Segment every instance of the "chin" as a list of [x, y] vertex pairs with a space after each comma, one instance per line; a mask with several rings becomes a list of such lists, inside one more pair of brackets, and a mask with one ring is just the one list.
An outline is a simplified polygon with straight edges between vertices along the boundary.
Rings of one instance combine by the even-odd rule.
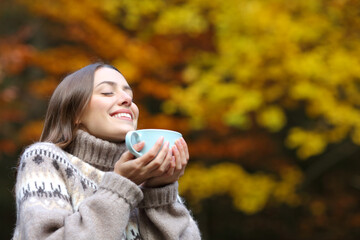
[[123, 136], [124, 135], [120, 135], [116, 136], [110, 136], [106, 138], [103, 139], [106, 140], [110, 142], [117, 143], [124, 142], [125, 140], [125, 135]]
[[111, 136], [109, 136], [109, 141], [116, 142], [121, 142], [125, 141], [126, 134], [130, 131], [134, 130], [136, 130], [132, 128], [130, 129], [123, 129], [120, 131], [116, 131], [116, 134], [115, 134]]

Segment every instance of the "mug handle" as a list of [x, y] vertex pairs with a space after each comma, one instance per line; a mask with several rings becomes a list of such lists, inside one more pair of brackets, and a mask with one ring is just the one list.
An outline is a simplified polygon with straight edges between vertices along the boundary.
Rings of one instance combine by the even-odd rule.
[[[129, 131], [126, 135], [125, 140], [126, 146], [131, 153], [135, 156], [138, 157], [142, 156], [142, 154], [134, 149], [133, 146], [135, 144], [139, 142], [140, 142], [140, 134], [135, 131]], [[132, 140], [136, 139], [135, 140], [135, 141]]]

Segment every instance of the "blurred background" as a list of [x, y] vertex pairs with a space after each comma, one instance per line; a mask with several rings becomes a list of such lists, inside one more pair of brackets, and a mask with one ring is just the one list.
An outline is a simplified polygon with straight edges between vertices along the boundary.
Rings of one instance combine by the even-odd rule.
[[355, 0], [114, 0], [0, 0], [0, 203], [1, 212], [0, 239], [11, 239], [16, 214], [13, 193], [17, 163], [23, 148], [39, 139], [48, 100], [57, 84], [69, 73], [95, 61], [102, 61], [115, 65], [123, 74], [135, 91], [135, 101], [140, 107], [140, 128], [165, 128], [182, 132], [189, 145], [191, 158], [185, 174], [180, 181], [180, 192], [198, 222], [204, 239], [300, 239], [360, 239], [360, 163], [359, 159], [360, 129], [360, 2]]

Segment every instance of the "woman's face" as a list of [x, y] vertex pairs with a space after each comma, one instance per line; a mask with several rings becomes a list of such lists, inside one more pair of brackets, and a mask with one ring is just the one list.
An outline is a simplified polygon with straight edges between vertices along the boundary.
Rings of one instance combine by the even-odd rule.
[[90, 101], [80, 119], [80, 123], [84, 129], [91, 134], [99, 138], [110, 141], [115, 142], [123, 141], [127, 132], [136, 129], [139, 114], [139, 110], [135, 103], [132, 102], [133, 98], [133, 93], [126, 80], [118, 71], [107, 67], [103, 67], [96, 70], [94, 77], [94, 84], [93, 93]]

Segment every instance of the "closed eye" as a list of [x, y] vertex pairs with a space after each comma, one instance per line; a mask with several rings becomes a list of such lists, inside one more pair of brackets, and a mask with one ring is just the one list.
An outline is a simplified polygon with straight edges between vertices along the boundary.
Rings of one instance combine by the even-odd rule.
[[100, 94], [107, 96], [110, 96], [114, 94], [113, 92], [104, 92]]

